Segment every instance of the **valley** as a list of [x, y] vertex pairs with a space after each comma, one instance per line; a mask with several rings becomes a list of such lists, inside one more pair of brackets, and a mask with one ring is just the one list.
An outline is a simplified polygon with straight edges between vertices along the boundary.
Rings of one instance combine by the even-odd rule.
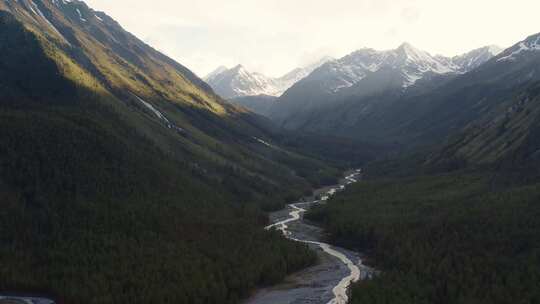
[[303, 220], [303, 214], [315, 205], [325, 204], [328, 199], [339, 191], [343, 191], [346, 187], [356, 182], [361, 177], [361, 170], [350, 171], [337, 185], [315, 190], [313, 196], [302, 198], [299, 202], [291, 204], [284, 210], [270, 214], [270, 218], [274, 223], [266, 227], [266, 230], [275, 229], [281, 231], [285, 237], [300, 243], [308, 244], [311, 249], [317, 252], [319, 263], [285, 279], [285, 283], [269, 288], [263, 289], [250, 298], [245, 304], [296, 303], [347, 304], [351, 284], [359, 280], [370, 279], [375, 274], [374, 270], [364, 265], [359, 254], [348, 250], [323, 243], [324, 233], [321, 229]]
[[[0, 303], [109, 304], [364, 304], [369, 303], [436, 304], [540, 304], [540, 59], [540, 32], [507, 39], [502, 48], [485, 43], [483, 47], [465, 41], [458, 55], [437, 55], [385, 35], [376, 35], [392, 48], [359, 47], [372, 31], [341, 37], [341, 30], [325, 36], [323, 20], [350, 5], [333, 7], [312, 20], [318, 1], [309, 2], [310, 10], [299, 10], [300, 2], [281, 6], [277, 1], [250, 12], [262, 19], [271, 11], [280, 12], [268, 34], [249, 38], [244, 32], [265, 31], [266, 26], [243, 12], [243, 5], [162, 0], [139, 8], [142, 2], [119, 0], [101, 2], [129, 23], [124, 12], [134, 13], [141, 39], [127, 30], [115, 18], [79, 0], [0, 0]], [[293, 57], [293, 53], [312, 33], [333, 47], [317, 49], [316, 42]], [[204, 72], [218, 61], [235, 64], [233, 68], [221, 67], [202, 78], [183, 63], [193, 63]], [[460, 43], [463, 34], [445, 36], [439, 47]], [[296, 32], [276, 24], [290, 12]], [[325, 56], [335, 46], [339, 57]], [[248, 39], [236, 46], [230, 40]], [[226, 36], [222, 31], [238, 31]], [[344, 46], [336, 46], [340, 36]]]

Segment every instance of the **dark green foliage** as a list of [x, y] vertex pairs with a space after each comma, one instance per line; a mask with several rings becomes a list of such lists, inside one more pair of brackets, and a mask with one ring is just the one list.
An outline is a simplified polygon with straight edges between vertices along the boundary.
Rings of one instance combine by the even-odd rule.
[[286, 136], [282, 136], [281, 143], [291, 148], [321, 159], [328, 163], [332, 163], [345, 169], [361, 166], [377, 158], [382, 154], [397, 148], [390, 144], [382, 145], [362, 142], [347, 138], [340, 137], [319, 135], [290, 131], [286, 131]]
[[375, 280], [358, 283], [353, 289], [352, 303], [536, 303], [540, 300], [540, 186], [536, 185], [491, 192], [488, 180], [483, 174], [454, 174], [361, 182], [340, 194], [326, 206], [314, 210], [308, 217], [323, 222], [336, 242], [365, 251], [372, 259], [371, 263], [383, 273]]
[[[290, 196], [299, 197], [310, 185], [293, 173], [294, 168], [283, 166], [250, 150], [253, 135], [263, 133], [241, 118], [233, 117], [235, 110], [218, 115], [208, 109], [221, 106], [220, 100], [202, 86], [195, 86], [200, 80], [175, 63], [177, 77], [186, 79], [185, 90], [207, 96], [208, 110], [201, 106], [193, 110], [188, 103], [160, 99], [156, 106], [189, 134], [178, 134], [137, 102], [131, 102], [129, 91], [107, 90], [112, 84], [100, 82], [89, 67], [79, 65], [47, 39], [31, 32], [7, 14], [0, 11], [0, 291], [47, 293], [64, 303], [236, 303], [257, 286], [274, 283], [289, 273], [315, 262], [315, 255], [305, 246], [286, 240], [276, 232], [267, 232], [262, 229], [267, 220], [261, 208], [282, 206]], [[297, 164], [311, 163], [309, 159], [297, 156]], [[109, 53], [92, 53], [108, 59]], [[137, 79], [128, 76], [124, 80], [130, 83]], [[182, 115], [189, 112], [192, 122]], [[169, 85], [184, 94], [183, 89]], [[54, 4], [42, 2], [52, 8]]]
[[64, 112], [35, 113], [3, 110], [0, 116], [0, 259], [0, 290], [31, 291], [46, 291], [67, 302], [90, 303], [235, 303], [256, 285], [274, 283], [287, 273], [313, 263], [314, 257], [307, 248], [284, 240], [276, 233], [262, 232], [263, 216], [255, 207], [243, 204], [231, 204], [236, 199], [225, 185], [214, 184], [194, 176], [189, 166], [169, 159], [135, 134], [131, 135], [121, 128], [114, 130], [106, 128], [107, 122], [97, 117], [87, 117], [80, 113]]

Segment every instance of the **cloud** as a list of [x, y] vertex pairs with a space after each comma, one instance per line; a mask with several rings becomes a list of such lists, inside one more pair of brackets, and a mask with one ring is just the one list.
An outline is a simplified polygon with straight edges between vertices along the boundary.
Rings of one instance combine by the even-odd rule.
[[406, 7], [401, 11], [401, 15], [404, 21], [409, 24], [417, 22], [420, 18], [421, 14], [419, 9], [416, 7]]
[[87, 0], [90, 6], [107, 12], [121, 23], [127, 29], [201, 75], [204, 75], [220, 65], [230, 66], [241, 63], [252, 69], [277, 76], [322, 55], [343, 56], [361, 47], [384, 49], [394, 48], [402, 42], [407, 41], [430, 52], [453, 55], [488, 44], [499, 44], [505, 47], [540, 30], [536, 12], [540, 11], [540, 2], [536, 0], [517, 0], [510, 6], [504, 0], [456, 0], [451, 2], [444, 0], [266, 0], [154, 0], [150, 3], [145, 0]]

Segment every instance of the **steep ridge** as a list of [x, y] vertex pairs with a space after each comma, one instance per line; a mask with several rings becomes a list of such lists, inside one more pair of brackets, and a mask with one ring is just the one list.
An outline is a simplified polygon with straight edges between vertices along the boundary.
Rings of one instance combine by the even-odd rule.
[[[52, 0], [0, 0], [0, 201], [2, 205], [0, 216], [0, 290], [45, 292], [62, 302], [94, 303], [203, 302], [235, 303], [255, 286], [276, 281], [288, 272], [310, 263], [310, 255], [305, 248], [282, 240], [279, 236], [259, 231], [265, 220], [260, 208], [274, 208], [310, 189], [308, 181], [315, 183], [322, 178], [332, 178], [333, 170], [316, 161], [271, 144], [274, 140], [273, 131], [260, 122], [260, 118], [224, 101], [206, 84], [186, 68], [155, 50], [124, 30], [106, 14], [92, 10], [80, 1]], [[242, 251], [242, 260], [235, 255]]]
[[[15, 12], [17, 20], [24, 20], [24, 26], [36, 34], [46, 56], [53, 60], [48, 60], [51, 67], [49, 73], [59, 74], [57, 80], [65, 77], [66, 81], [50, 81], [55, 85], [62, 87], [71, 82], [77, 87], [90, 90], [106, 96], [111, 104], [106, 106], [129, 108], [133, 115], [142, 116], [154, 122], [153, 129], [159, 124], [164, 128], [158, 132], [167, 134], [152, 134], [142, 126], [135, 126], [161, 148], [168, 151], [178, 150], [195, 154], [202, 148], [208, 149], [209, 156], [219, 159], [224, 165], [236, 158], [237, 149], [251, 148], [256, 142], [252, 137], [265, 137], [271, 132], [256, 124], [258, 118], [221, 100], [205, 83], [184, 67], [154, 50], [124, 30], [115, 22], [103, 13], [95, 12], [79, 1], [43, 1], [39, 2], [25, 1], [15, 2], [7, 1], [3, 3], [11, 13]], [[5, 79], [8, 81], [15, 76], [26, 77], [34, 77], [35, 73], [20, 73], [14, 68]], [[43, 28], [44, 23], [57, 24], [53, 25], [59, 32], [52, 30], [53, 26]], [[6, 58], [15, 58], [16, 52], [11, 50], [12, 54], [5, 54]], [[38, 81], [28, 81], [28, 85], [40, 85]], [[65, 98], [70, 99], [74, 92], [67, 92]], [[49, 87], [49, 83], [42, 83], [44, 91]], [[66, 40], [61, 39], [58, 33], [63, 37], [71, 37]], [[219, 143], [220, 149], [212, 148]], [[37, 59], [38, 64], [46, 60]], [[23, 92], [33, 92], [24, 88]], [[20, 57], [23, 62], [29, 59]], [[5, 90], [6, 94], [13, 90]], [[250, 157], [260, 157], [255, 154]]]
[[280, 77], [275, 78], [266, 76], [262, 74], [251, 72], [241, 65], [235, 67], [230, 69], [220, 67], [208, 75], [204, 78], [217, 93], [224, 98], [229, 99], [233, 99], [243, 97], [259, 96], [263, 95], [268, 96], [278, 97], [289, 88], [302, 79], [310, 74], [314, 70], [326, 62], [333, 59], [329, 57], [324, 57], [319, 60], [304, 67], [297, 68]]
[[503, 102], [493, 112], [489, 119], [483, 117], [472, 122], [462, 131], [454, 136], [438, 150], [427, 157], [426, 166], [457, 169], [469, 166], [489, 166], [494, 165], [499, 174], [493, 182], [502, 183], [521, 184], [536, 180], [540, 177], [540, 144], [538, 137], [540, 130], [540, 84], [536, 83], [524, 89], [515, 96]]
[[490, 45], [482, 48], [476, 49], [462, 55], [456, 56], [451, 59], [454, 64], [460, 67], [460, 71], [465, 72], [471, 71], [484, 63], [488, 61], [492, 58], [500, 54], [504, 50], [499, 47], [494, 45]]
[[319, 118], [317, 127], [311, 122], [305, 125], [304, 129], [315, 130], [321, 134], [329, 131], [350, 137], [399, 143], [409, 151], [421, 148], [430, 150], [435, 149], [426, 160], [427, 164], [447, 170], [472, 166], [495, 166], [506, 172], [509, 180], [518, 178], [510, 175], [510, 170], [524, 178], [532, 178], [538, 175], [536, 150], [538, 150], [535, 138], [537, 131], [537, 90], [540, 79], [540, 49], [538, 45], [540, 34], [531, 36], [509, 48], [471, 71], [460, 75], [419, 83], [404, 93], [387, 92], [363, 99], [351, 99], [337, 106], [326, 108], [324, 116], [312, 115]]
[[224, 98], [231, 98], [245, 96], [253, 96], [265, 94], [273, 96], [279, 94], [280, 88], [278, 83], [273, 79], [259, 73], [254, 73], [247, 71], [242, 65], [238, 65], [233, 68], [223, 71], [212, 76], [207, 77], [206, 80], [218, 94]]
[[[417, 49], [406, 42], [395, 50], [381, 51], [370, 49], [362, 49], [340, 59], [326, 64], [321, 67], [287, 91], [278, 101], [272, 110], [270, 117], [286, 128], [293, 129], [302, 129], [312, 131], [327, 131], [336, 133], [332, 125], [339, 124], [340, 117], [328, 118], [330, 126], [325, 123], [316, 127], [312, 121], [320, 117], [325, 120], [329, 109], [335, 109], [342, 115], [352, 112], [349, 116], [363, 118], [372, 112], [371, 108], [381, 106], [385, 104], [372, 104], [369, 99], [394, 99], [401, 96], [415, 94], [437, 86], [454, 77], [475, 68], [480, 64], [491, 58], [496, 51], [494, 47], [481, 49], [453, 58], [448, 58], [440, 56], [433, 56], [426, 52]], [[351, 119], [346, 117], [345, 121], [348, 125]], [[342, 126], [341, 131], [348, 129]]]
[[[408, 125], [405, 130], [420, 134], [420, 130], [430, 126], [430, 131], [420, 136], [428, 140], [430, 136], [447, 135], [455, 131], [459, 131], [468, 124], [478, 121], [491, 121], [504, 114], [513, 102], [519, 102], [519, 96], [525, 92], [529, 86], [540, 80], [540, 72], [538, 64], [540, 60], [540, 52], [535, 50], [534, 46], [539, 34], [530, 37], [504, 51], [478, 68], [455, 79], [436, 90], [415, 99], [418, 109], [413, 115], [418, 115]], [[518, 51], [525, 45], [531, 45], [529, 50]]]
[[309, 219], [324, 224], [333, 242], [340, 245], [369, 250], [376, 266], [383, 270], [377, 280], [360, 282], [352, 288], [351, 303], [379, 302], [432, 303], [447, 302], [512, 303], [517, 295], [525, 302], [538, 299], [538, 251], [540, 247], [539, 226], [540, 140], [540, 106], [539, 50], [536, 43], [540, 40], [538, 33], [518, 43], [469, 73], [454, 78], [433, 91], [400, 101], [393, 106], [392, 118], [401, 119], [391, 134], [399, 134], [410, 144], [422, 142], [431, 145], [427, 151], [414, 149], [414, 154], [374, 163], [366, 168], [365, 182], [340, 194], [332, 201], [307, 215]]

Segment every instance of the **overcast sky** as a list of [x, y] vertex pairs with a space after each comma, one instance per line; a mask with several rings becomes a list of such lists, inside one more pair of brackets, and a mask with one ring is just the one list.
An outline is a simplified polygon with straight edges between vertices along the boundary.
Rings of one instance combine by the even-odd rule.
[[325, 55], [340, 57], [362, 47], [381, 49], [394, 48], [405, 41], [433, 54], [456, 55], [484, 45], [495, 44], [506, 47], [540, 31], [540, 0], [328, 0], [85, 0], [94, 9], [104, 11], [121, 23], [126, 29], [156, 48], [170, 56], [202, 76], [221, 65], [231, 67], [242, 62], [248, 69], [274, 76], [278, 76], [296, 67], [312, 62]]

